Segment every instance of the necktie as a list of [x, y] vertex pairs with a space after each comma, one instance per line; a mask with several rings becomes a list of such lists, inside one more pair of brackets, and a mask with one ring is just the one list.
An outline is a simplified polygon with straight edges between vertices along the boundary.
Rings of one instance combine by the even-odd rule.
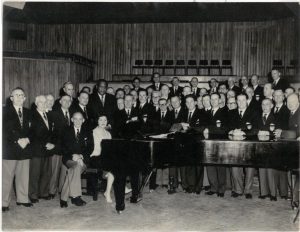
[[130, 116], [130, 112], [131, 111], [127, 110], [127, 115], [129, 119]]
[[174, 87], [174, 94], [176, 94], [177, 88], [178, 87]]
[[263, 123], [265, 126], [267, 119], [267, 114], [264, 114], [263, 117]]
[[178, 110], [175, 110], [175, 119], [177, 119], [178, 114]]
[[87, 119], [88, 117], [88, 113], [87, 115], [86, 107], [84, 107], [84, 113], [86, 117]]
[[189, 112], [188, 121], [188, 123], [190, 123], [192, 115], [192, 112]]
[[23, 117], [22, 112], [20, 107], [18, 110], [18, 115], [20, 122], [22, 128], [23, 126]]
[[102, 101], [102, 106], [104, 106], [104, 95], [100, 95], [101, 103]]
[[291, 111], [290, 114], [292, 117], [294, 115], [294, 111]]
[[279, 107], [276, 107], [275, 113], [279, 113], [278, 112]]
[[194, 95], [196, 95], [197, 91], [196, 92], [196, 88], [194, 88]]
[[161, 119], [163, 119], [165, 114], [165, 112], [162, 112], [161, 115]]
[[239, 113], [240, 118], [242, 118], [243, 117], [242, 112], [241, 110]]
[[77, 129], [76, 136], [76, 140], [79, 141], [79, 133], [80, 135], [79, 129]]
[[212, 108], [211, 113], [213, 117], [214, 115], [214, 110]]
[[159, 84], [156, 84], [156, 90], [159, 90]]
[[49, 126], [47, 116], [45, 112], [44, 111], [43, 116], [44, 120], [47, 127], [49, 130]]
[[67, 121], [67, 124], [70, 125], [70, 120], [68, 115], [68, 111], [65, 112], [65, 117]]

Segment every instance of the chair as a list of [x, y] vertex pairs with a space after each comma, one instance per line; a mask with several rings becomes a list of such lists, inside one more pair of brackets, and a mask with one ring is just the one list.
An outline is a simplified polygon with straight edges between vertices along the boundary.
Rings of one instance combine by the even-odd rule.
[[208, 60], [201, 60], [199, 61], [198, 74], [200, 73], [200, 70], [207, 70], [208, 74], [209, 73]]
[[[102, 174], [102, 171], [98, 169], [94, 168], [87, 168], [81, 175], [81, 179], [86, 179], [89, 183], [91, 186], [91, 192], [88, 192], [83, 195], [92, 195], [94, 201], [97, 201], [98, 199], [98, 195], [99, 191], [98, 182], [100, 174]], [[87, 187], [82, 187], [83, 189], [87, 189]]]
[[147, 60], [149, 59], [145, 60], [144, 65], [144, 69], [150, 69], [152, 74], [153, 70], [153, 60]]
[[298, 65], [298, 61], [294, 59], [295, 60], [291, 60], [289, 65], [287, 66], [286, 67], [286, 74], [289, 74], [291, 69], [292, 71], [293, 69], [293, 74], [295, 74], [297, 65]]
[[154, 71], [154, 69], [162, 69], [162, 64], [163, 64], [162, 60], [154, 60], [153, 73]]
[[142, 76], [144, 73], [143, 60], [135, 60], [135, 65], [131, 67], [134, 69], [142, 69]]
[[220, 60], [212, 59], [210, 62], [209, 71], [208, 69], [209, 73], [210, 76], [211, 71], [212, 70], [217, 69], [219, 71], [219, 75], [221, 75], [221, 67], [219, 61]]
[[179, 69], [184, 69], [184, 73], [186, 74], [186, 71], [185, 60], [176, 60], [176, 64], [174, 70], [174, 75], [176, 75], [176, 70]]
[[199, 76], [199, 71], [197, 65], [197, 61], [195, 60], [188, 60], [187, 73], [188, 74], [189, 69], [196, 69], [197, 76], [198, 74]]
[[229, 68], [230, 72], [230, 75], [232, 75], [233, 69], [231, 64], [231, 60], [222, 60], [222, 64], [220, 69], [221, 71], [220, 75], [221, 74], [222, 76], [222, 72], [223, 68], [224, 70], [228, 70]]
[[285, 73], [285, 66], [283, 64], [282, 60], [273, 60], [273, 67], [271, 68], [275, 68], [278, 69], [281, 73], [282, 71], [283, 76]]
[[168, 69], [174, 69], [174, 60], [165, 60], [165, 65], [163, 67], [163, 75], [165, 75], [165, 70]]

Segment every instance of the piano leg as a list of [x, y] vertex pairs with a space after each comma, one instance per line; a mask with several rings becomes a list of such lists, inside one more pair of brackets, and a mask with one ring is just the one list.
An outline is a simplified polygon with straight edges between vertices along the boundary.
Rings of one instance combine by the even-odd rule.
[[142, 196], [142, 194], [145, 187], [148, 183], [154, 171], [152, 168], [148, 175], [146, 175], [146, 176], [143, 180], [141, 185], [139, 189], [139, 194], [141, 198]]

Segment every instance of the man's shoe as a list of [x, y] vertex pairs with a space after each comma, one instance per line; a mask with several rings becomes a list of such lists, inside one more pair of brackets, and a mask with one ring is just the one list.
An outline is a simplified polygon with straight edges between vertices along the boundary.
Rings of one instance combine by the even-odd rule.
[[37, 199], [30, 198], [28, 199], [32, 202], [30, 203], [38, 203], [40, 201]]
[[201, 191], [196, 191], [195, 193], [198, 195], [200, 195]]
[[281, 196], [281, 199], [288, 200], [288, 196]]
[[260, 199], [264, 199], [270, 196], [268, 195], [262, 195], [258, 197]]
[[2, 212], [4, 212], [9, 211], [9, 207], [2, 207]]
[[277, 201], [277, 197], [275, 196], [270, 196], [270, 200], [273, 201]]
[[252, 199], [252, 194], [248, 193], [246, 195], [245, 193], [245, 198], [248, 199]]
[[204, 186], [204, 190], [207, 191], [209, 191], [210, 187], [211, 186]]
[[60, 207], [63, 208], [67, 208], [68, 206], [67, 201], [61, 200], [60, 201]]
[[173, 188], [168, 190], [168, 194], [172, 194], [176, 193], [176, 190]]
[[86, 202], [82, 200], [80, 196], [76, 197], [71, 199], [71, 203], [76, 205], [77, 206], [82, 206], [86, 205]]
[[209, 191], [204, 194], [208, 195], [212, 195], [217, 194], [215, 193], [217, 192]]
[[31, 203], [21, 203], [17, 202], [16, 204], [19, 206], [31, 207], [34, 205]]
[[168, 188], [168, 185], [165, 185], [165, 184], [160, 187], [164, 188]]
[[218, 193], [218, 195], [217, 193], [218, 197], [224, 197], [224, 193]]
[[55, 198], [55, 194], [49, 194], [50, 199], [54, 199]]
[[142, 201], [140, 200], [142, 199], [137, 196], [131, 196], [130, 199], [130, 203], [138, 203], [140, 201]]
[[236, 198], [242, 195], [243, 194], [240, 194], [236, 192], [232, 191], [231, 196], [231, 197]]
[[39, 197], [39, 199], [50, 200], [51, 200], [51, 197], [49, 196], [45, 196], [47, 197]]

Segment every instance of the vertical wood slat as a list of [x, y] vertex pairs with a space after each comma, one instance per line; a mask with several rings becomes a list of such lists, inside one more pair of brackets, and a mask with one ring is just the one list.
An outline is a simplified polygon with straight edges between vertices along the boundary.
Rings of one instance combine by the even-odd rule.
[[18, 28], [27, 29], [28, 34], [27, 41], [8, 40], [4, 38], [3, 43], [4, 50], [53, 51], [78, 54], [96, 61], [94, 73], [94, 79], [104, 78], [110, 81], [113, 74], [126, 74], [131, 73], [135, 59], [175, 59], [194, 59], [198, 60], [203, 59], [232, 59], [234, 74], [240, 76], [255, 73], [266, 76], [272, 65], [273, 59], [281, 59], [286, 66], [296, 57], [295, 22], [293, 18], [274, 21], [256, 22], [227, 22], [205, 23], [168, 23], [146, 24], [94, 24], [90, 25], [80, 24], [51, 25], [15, 24]]

